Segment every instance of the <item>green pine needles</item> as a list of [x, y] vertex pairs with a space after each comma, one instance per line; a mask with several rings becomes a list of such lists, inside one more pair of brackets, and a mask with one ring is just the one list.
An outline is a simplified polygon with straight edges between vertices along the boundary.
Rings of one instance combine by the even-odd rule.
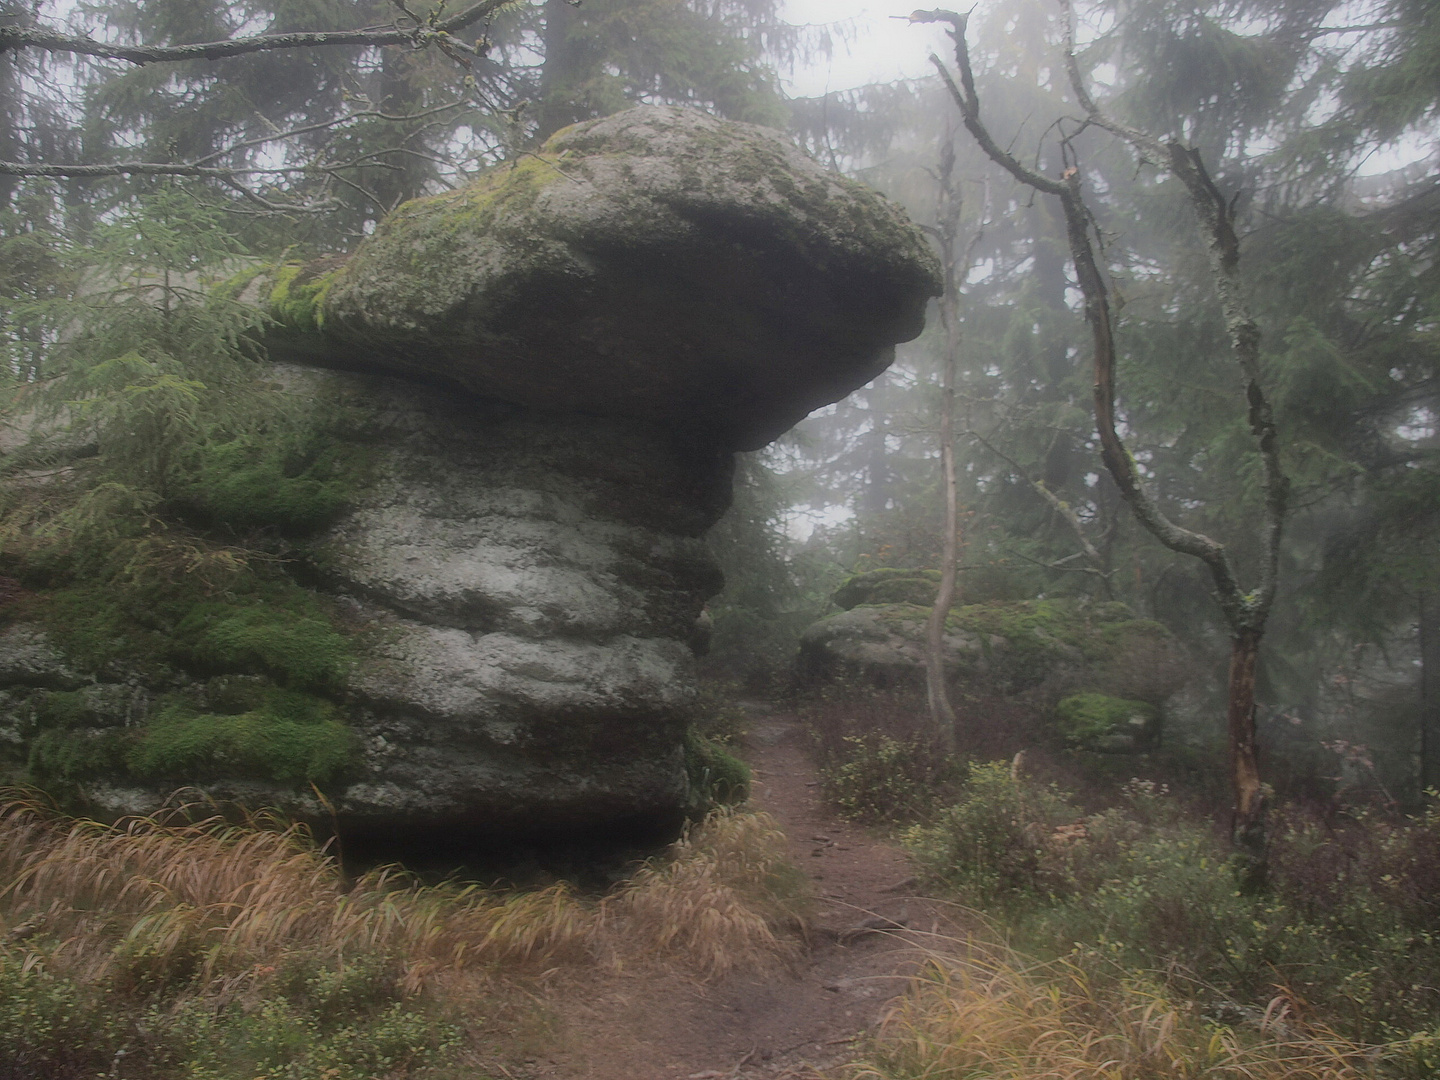
[[[27, 587], [3, 617], [42, 628], [79, 676], [105, 684], [137, 680], [163, 692], [156, 702], [119, 710], [97, 706], [79, 691], [33, 691], [16, 705], [18, 728], [30, 733], [25, 759], [30, 778], [59, 789], [86, 779], [191, 782], [230, 778], [261, 780], [300, 787], [337, 781], [353, 759], [355, 740], [335, 699], [354, 660], [353, 640], [324, 599], [291, 576], [296, 542], [330, 523], [350, 505], [367, 469], [366, 452], [335, 437], [336, 417], [287, 395], [249, 342], [266, 317], [238, 298], [249, 273], [237, 271], [246, 257], [217, 211], [167, 186], [95, 232], [91, 245], [62, 253], [77, 267], [70, 295], [32, 304], [25, 314], [53, 340], [42, 368], [12, 386], [10, 416], [32, 439], [3, 463], [8, 479], [0, 506], [0, 570]], [[235, 678], [249, 681], [242, 701], [215, 688]]]

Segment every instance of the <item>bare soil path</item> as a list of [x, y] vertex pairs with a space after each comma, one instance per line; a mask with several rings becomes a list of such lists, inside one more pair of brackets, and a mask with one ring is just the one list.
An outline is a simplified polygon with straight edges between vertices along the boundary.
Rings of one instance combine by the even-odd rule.
[[[902, 850], [835, 816], [823, 802], [805, 734], [796, 718], [755, 704], [745, 754], [754, 772], [752, 804], [774, 816], [787, 836], [793, 861], [813, 879], [818, 904], [809, 947], [793, 969], [742, 974], [708, 985], [652, 971], [609, 980], [578, 1001], [569, 993], [546, 1049], [510, 1072], [516, 1077], [554, 1077], [569, 1080], [726, 1080], [811, 1077], [850, 1058], [855, 1039], [875, 1026], [923, 957], [923, 948], [935, 932], [953, 932], [942, 906], [910, 894], [914, 871]], [[905, 929], [873, 929], [881, 923], [904, 925]]]

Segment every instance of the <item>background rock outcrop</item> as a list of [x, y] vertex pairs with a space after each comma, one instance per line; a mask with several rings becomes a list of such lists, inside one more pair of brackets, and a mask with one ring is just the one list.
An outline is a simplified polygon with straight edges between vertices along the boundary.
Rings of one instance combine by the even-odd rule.
[[936, 270], [919, 234], [881, 197], [823, 172], [775, 133], [669, 108], [644, 108], [561, 132], [543, 150], [460, 191], [406, 205], [346, 261], [284, 267], [260, 277], [271, 357], [256, 392], [279, 416], [307, 418], [281, 451], [267, 441], [265, 422], [195, 448], [168, 484], [160, 518], [145, 518], [147, 579], [112, 575], [107, 586], [21, 558], [0, 631], [0, 758], [107, 815], [152, 811], [179, 790], [337, 825], [348, 843], [400, 853], [439, 840], [673, 830], [696, 799], [686, 767], [698, 618], [723, 581], [702, 538], [729, 505], [733, 450], [765, 443], [815, 406], [834, 400], [884, 368], [894, 343], [917, 334]]
[[[944, 639], [946, 671], [958, 698], [994, 696], [1023, 699], [1049, 717], [1054, 734], [1073, 745], [1114, 751], [1144, 748], [1157, 737], [1165, 703], [1185, 684], [1188, 671], [1177, 642], [1160, 623], [1138, 618], [1125, 604], [1058, 598], [972, 604], [954, 607], [947, 618]], [[922, 689], [925, 677], [926, 625], [936, 590], [937, 571], [894, 569], [857, 574], [838, 589], [833, 600], [844, 609], [813, 624], [802, 635], [796, 669], [801, 680], [812, 685], [844, 680], [884, 689]]]

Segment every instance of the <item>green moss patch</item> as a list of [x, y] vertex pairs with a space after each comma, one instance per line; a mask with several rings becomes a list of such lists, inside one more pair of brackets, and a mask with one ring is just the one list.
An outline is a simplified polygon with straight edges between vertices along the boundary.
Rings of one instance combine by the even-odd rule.
[[523, 226], [525, 212], [532, 208], [542, 190], [562, 178], [557, 166], [539, 157], [527, 156], [511, 165], [495, 169], [459, 190], [410, 201], [397, 208], [364, 243], [357, 261], [368, 267], [383, 259], [396, 259], [409, 268], [406, 280], [389, 282], [389, 287], [408, 293], [422, 310], [436, 288], [446, 295], [453, 291], [435, 276], [451, 274], [468, 261], [461, 248], [478, 236], [494, 231], [503, 209], [510, 225], [523, 233], [535, 232]]
[[119, 590], [92, 586], [73, 586], [34, 596], [30, 606], [52, 639], [78, 668], [85, 671], [97, 671], [114, 661], [126, 661], [140, 668], [143, 674], [167, 662], [171, 644], [167, 636], [153, 625], [139, 622], [130, 614]]
[[256, 435], [197, 448], [193, 477], [180, 489], [175, 500], [207, 518], [238, 527], [271, 527], [286, 535], [309, 533], [330, 523], [353, 502], [366, 462], [360, 448], [333, 446], [315, 455], [298, 452]]
[[847, 579], [833, 595], [832, 600], [841, 609], [850, 610], [857, 606], [900, 603], [928, 606], [933, 605], [942, 575], [938, 570], [900, 568], [888, 567], [856, 574]]
[[324, 302], [331, 288], [339, 277], [340, 268], [322, 269], [316, 264], [291, 263], [281, 266], [275, 271], [267, 301], [268, 313], [285, 327], [303, 332], [319, 332], [324, 326]]
[[32, 776], [42, 783], [72, 783], [104, 777], [142, 781], [200, 782], [224, 778], [266, 780], [293, 786], [330, 783], [344, 774], [355, 758], [356, 736], [342, 721], [334, 704], [317, 697], [270, 685], [255, 687], [246, 702], [254, 706], [236, 714], [201, 711], [191, 700], [174, 694], [146, 724], [134, 728], [86, 729], [55, 716], [32, 744], [28, 765]]
[[125, 753], [126, 770], [136, 778], [199, 781], [239, 777], [269, 780], [293, 786], [329, 783], [344, 773], [355, 755], [355, 734], [337, 718], [334, 706], [320, 699], [281, 692], [281, 696], [259, 709], [232, 716], [195, 713], [180, 705], [161, 711], [136, 737]]
[[1089, 662], [1104, 662], [1114, 656], [1119, 638], [1127, 632], [1126, 626], [1137, 622], [1129, 608], [1122, 604], [1106, 604], [1087, 607], [1065, 599], [970, 605], [953, 611], [947, 621], [947, 629], [976, 635], [987, 652], [995, 638], [1004, 639], [1009, 659], [1006, 666], [1020, 675], [1025, 664], [1061, 658], [1067, 653]]
[[1087, 692], [1065, 697], [1056, 706], [1057, 728], [1070, 745], [1085, 748], [1102, 748], [1116, 739], [1143, 741], [1158, 721], [1158, 712], [1154, 706], [1145, 702], [1116, 698], [1101, 693]]
[[339, 683], [352, 660], [350, 641], [338, 633], [320, 609], [317, 597], [297, 588], [245, 605], [214, 601], [195, 603], [175, 629], [175, 648], [178, 656], [189, 664], [213, 672], [256, 672], [268, 674], [286, 686], [299, 689], [322, 688]]
[[1037, 600], [1012, 603], [998, 603], [966, 606], [955, 611], [949, 616], [947, 627], [981, 635], [986, 638], [1000, 637], [1014, 645], [1049, 650], [1061, 645], [1085, 649], [1088, 644], [1091, 652], [1104, 647], [1096, 631], [1099, 629], [1084, 610], [1071, 603], [1058, 600]]
[[751, 772], [748, 766], [716, 742], [690, 730], [686, 735], [684, 743], [685, 764], [690, 786], [690, 809], [692, 816], [701, 817], [717, 804], [739, 804], [750, 796]]
[[292, 689], [323, 689], [340, 684], [354, 659], [350, 640], [336, 628], [321, 597], [282, 578], [268, 580], [241, 572], [228, 595], [210, 595], [200, 581], [164, 583], [136, 593], [113, 587], [71, 587], [40, 597], [36, 610], [53, 639], [81, 669], [95, 671], [117, 662], [149, 674], [177, 665], [202, 674], [242, 673], [263, 674]]
[[[1103, 687], [1135, 686], [1134, 695], [1158, 700], [1172, 689], [1173, 677], [1153, 681], [1159, 690], [1152, 696], [1127, 669], [1138, 666], [1151, 667], [1172, 662], [1169, 633], [1156, 623], [1135, 619], [1132, 611], [1124, 604], [1089, 604], [1065, 598], [1010, 602], [996, 601], [953, 608], [947, 616], [946, 633], [972, 641], [984, 658], [984, 675], [1003, 693], [1017, 693], [1039, 686], [1061, 667], [1090, 669]], [[925, 605], [902, 601], [874, 605], [877, 619], [888, 632], [910, 640], [922, 640], [930, 609]], [[876, 578], [873, 590], [914, 588], [926, 582], [910, 573]]]
[[125, 760], [128, 738], [125, 729], [72, 729], [57, 726], [41, 732], [30, 744], [27, 767], [30, 777], [43, 786], [72, 783], [79, 780], [100, 777], [120, 777], [126, 774]]

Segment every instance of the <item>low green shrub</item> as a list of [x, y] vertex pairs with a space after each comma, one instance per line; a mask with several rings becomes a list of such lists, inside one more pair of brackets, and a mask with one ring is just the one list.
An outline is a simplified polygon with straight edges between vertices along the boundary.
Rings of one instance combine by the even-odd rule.
[[[28, 951], [0, 943], [0, 1062], [10, 1067], [9, 1075], [46, 1079], [63, 1077], [104, 1075], [126, 1040], [126, 1017], [117, 1014], [102, 993], [52, 972], [43, 959]], [[0, 1076], [8, 1075], [0, 1065]]]
[[262, 1076], [302, 1080], [373, 1080], [377, 1077], [408, 1077], [449, 1056], [460, 1044], [460, 1029], [396, 1002], [378, 1014], [347, 1023], [336, 1023], [336, 1017], [354, 1018], [352, 1011], [330, 1012], [314, 1011], [283, 998], [269, 998], [251, 1012], [233, 1010], [214, 1018], [197, 1009], [179, 1026], [188, 1055], [183, 1066], [187, 1080], [227, 1080]]
[[1091, 692], [1067, 696], [1056, 704], [1057, 729], [1069, 745], [1088, 748], [1104, 748], [1110, 740], [1136, 738], [1144, 740], [1157, 722], [1157, 709], [1151, 704]]
[[954, 787], [963, 769], [932, 740], [916, 737], [904, 740], [874, 731], [863, 735], [844, 735], [838, 748], [827, 755], [820, 774], [823, 792], [840, 813], [853, 820], [873, 823], [906, 824], [930, 817]]
[[716, 679], [702, 678], [699, 683], [697, 699], [692, 712], [692, 726], [703, 737], [717, 743], [731, 745], [744, 737], [748, 731], [748, 719], [745, 709], [736, 700], [743, 688], [737, 683]]
[[1255, 895], [1241, 889], [1230, 848], [1207, 822], [1192, 820], [1162, 786], [1135, 779], [1125, 787], [1123, 805], [1082, 817], [1066, 792], [1018, 778], [1002, 763], [974, 766], [960, 798], [930, 825], [911, 829], [905, 839], [921, 865], [966, 901], [1006, 919], [1012, 939], [1028, 951], [1075, 962], [1098, 978], [1113, 978], [1116, 972], [1162, 972], [1172, 988], [1211, 1001], [1230, 1000], [1259, 1013], [1278, 994], [1352, 1038], [1377, 1042], [1406, 1041], [1411, 1057], [1431, 1052], [1428, 1033], [1440, 1018], [1440, 998], [1432, 973], [1440, 969], [1440, 905], [1434, 898], [1440, 871], [1440, 810], [1410, 820], [1383, 820], [1370, 813], [1328, 822], [1295, 815], [1277, 815], [1272, 832], [1271, 889]]
[[974, 904], [1012, 903], [1018, 899], [1047, 899], [1069, 891], [1068, 861], [1062, 854], [1069, 841], [1057, 839], [1057, 830], [1076, 821], [1080, 814], [1068, 796], [1057, 788], [1022, 781], [1008, 762], [972, 763], [958, 802], [939, 813], [933, 824], [913, 827], [905, 834], [906, 844], [923, 868]]
[[1391, 1045], [1385, 1058], [1386, 1074], [1397, 1080], [1431, 1080], [1440, 1075], [1440, 1023], [1428, 1029], [1417, 1031]]
[[0, 946], [0, 1076], [63, 1080], [83, 1076], [145, 1076], [195, 1080], [250, 1080], [253, 1076], [292, 1080], [372, 1080], [376, 1077], [410, 1077], [449, 1060], [461, 1042], [459, 1027], [400, 997], [392, 965], [372, 954], [338, 965], [312, 965], [308, 976], [297, 980], [259, 970], [252, 981], [260, 988], [239, 1000], [215, 1000], [185, 993], [197, 967], [186, 970], [169, 957], [166, 968], [138, 981], [129, 975], [143, 966], [144, 958], [119, 956], [132, 942], [127, 938], [116, 945], [117, 962], [108, 981], [90, 986], [52, 972], [42, 953]]

